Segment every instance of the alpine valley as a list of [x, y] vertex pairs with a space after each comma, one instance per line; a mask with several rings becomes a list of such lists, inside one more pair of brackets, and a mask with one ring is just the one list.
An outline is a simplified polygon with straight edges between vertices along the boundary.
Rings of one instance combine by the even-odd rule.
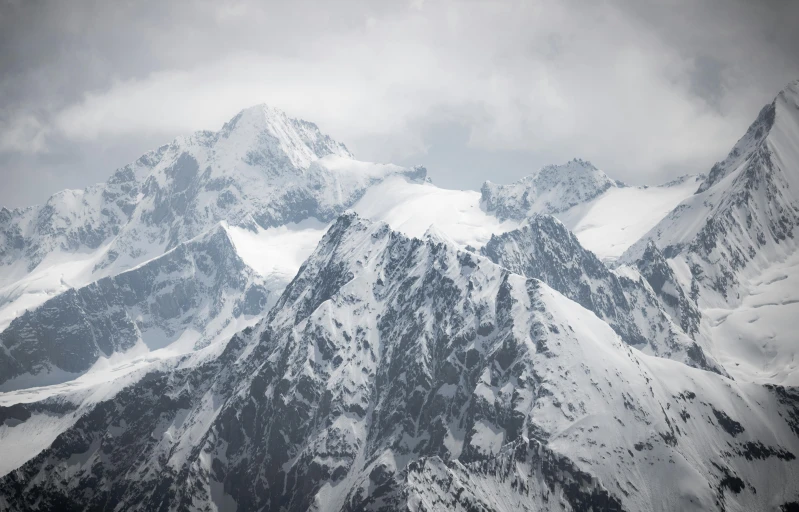
[[442, 189], [433, 184], [425, 169], [357, 161], [344, 145], [321, 133], [317, 126], [262, 104], [242, 111], [217, 131], [181, 137], [113, 173], [104, 184], [56, 193], [42, 206], [0, 211], [0, 510], [183, 511], [538, 511], [799, 510], [799, 81], [778, 93], [724, 159], [702, 175], [687, 175], [660, 186], [627, 186], [581, 158], [543, 168], [510, 185], [485, 182], [480, 191]]

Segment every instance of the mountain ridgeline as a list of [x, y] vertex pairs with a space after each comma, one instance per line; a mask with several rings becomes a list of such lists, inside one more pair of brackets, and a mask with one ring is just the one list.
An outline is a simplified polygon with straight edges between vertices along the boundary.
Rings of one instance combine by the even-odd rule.
[[799, 501], [799, 376], [794, 363], [797, 346], [787, 343], [778, 350], [752, 336], [762, 308], [769, 308], [771, 339], [790, 339], [795, 233], [799, 211], [799, 83], [794, 83], [768, 105], [726, 158], [704, 175], [687, 176], [658, 187], [625, 186], [583, 159], [544, 168], [508, 186], [486, 182], [481, 191], [442, 190], [428, 181], [426, 169], [362, 162], [313, 124], [263, 105], [244, 110], [218, 130], [178, 138], [117, 171], [104, 184], [56, 194], [43, 206], [0, 212], [0, 453], [0, 510], [319, 511], [542, 511], [791, 510]]
[[[754, 397], [724, 377], [673, 362], [655, 365], [623, 342], [605, 322], [538, 280], [517, 275], [483, 258], [433, 239], [412, 239], [351, 214], [338, 218], [262, 324], [233, 338], [220, 357], [190, 369], [150, 373], [68, 429], [47, 449], [0, 482], [1, 495], [22, 507], [102, 508], [109, 501], [125, 508], [195, 508], [207, 511], [220, 504], [243, 510], [384, 510], [441, 508], [507, 510], [614, 508], [621, 510], [651, 509], [650, 495], [666, 488], [660, 506], [666, 509], [722, 504], [747, 507], [773, 488], [799, 491], [790, 475], [799, 441], [786, 418], [795, 411], [774, 392], [762, 387]], [[677, 472], [691, 468], [703, 476], [685, 489], [677, 478], [670, 484], [656, 477], [673, 463]], [[749, 463], [751, 457], [770, 463], [766, 473]]]

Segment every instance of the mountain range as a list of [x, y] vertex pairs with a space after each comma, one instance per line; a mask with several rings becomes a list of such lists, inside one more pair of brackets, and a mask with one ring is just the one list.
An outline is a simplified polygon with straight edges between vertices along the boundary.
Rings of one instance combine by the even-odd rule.
[[91, 188], [54, 194], [44, 205], [0, 212], [0, 510], [322, 511], [703, 510], [793, 510], [799, 507], [799, 378], [795, 316], [799, 313], [799, 255], [794, 237], [799, 218], [799, 93], [798, 81], [777, 94], [727, 156], [705, 174], [687, 175], [660, 186], [627, 186], [581, 158], [542, 168], [512, 184], [485, 183], [480, 191], [442, 189], [433, 184], [425, 168], [363, 162], [312, 124], [265, 105], [244, 109], [217, 132], [199, 132], [152, 151]]

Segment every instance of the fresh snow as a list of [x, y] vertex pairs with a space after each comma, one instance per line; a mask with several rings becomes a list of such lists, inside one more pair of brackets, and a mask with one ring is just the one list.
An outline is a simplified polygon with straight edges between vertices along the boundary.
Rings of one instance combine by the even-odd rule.
[[611, 263], [620, 257], [628, 247], [637, 241], [679, 204], [695, 192], [699, 184], [697, 178], [687, 177], [677, 183], [651, 187], [612, 187], [598, 197], [586, 203], [582, 203], [564, 212], [555, 215], [570, 230], [575, 234], [582, 245], [593, 252], [603, 261]]
[[799, 386], [799, 275], [799, 252], [795, 252], [786, 260], [774, 264], [758, 275], [747, 280], [743, 285], [745, 292], [739, 306], [732, 308], [708, 308], [704, 312], [709, 322], [717, 356], [734, 378], [746, 382], [773, 383], [785, 386]]
[[475, 191], [443, 189], [429, 183], [415, 183], [399, 177], [389, 179], [369, 189], [365, 195], [353, 206], [353, 210], [363, 217], [388, 223], [392, 228], [412, 237], [422, 238], [432, 225], [462, 246], [480, 247], [488, 241], [492, 234], [504, 232], [516, 228], [519, 223], [513, 220], [502, 221], [484, 211], [480, 204], [480, 193]]
[[314, 219], [308, 219], [297, 223], [292, 223], [282, 226], [265, 229], [258, 227], [249, 229], [233, 226], [226, 227], [238, 254], [246, 264], [265, 278], [281, 283], [285, 286], [294, 276], [301, 265], [312, 252], [329, 225]]
[[[370, 189], [352, 208], [366, 218], [383, 221], [409, 236], [422, 237], [432, 224], [461, 246], [481, 247], [488, 241], [492, 234], [499, 234], [517, 228], [523, 221], [512, 219], [501, 220], [485, 210], [480, 201], [481, 195], [477, 191], [443, 189], [428, 183], [415, 183], [399, 177], [389, 179]], [[679, 203], [694, 193], [699, 184], [697, 177], [686, 177], [673, 183], [654, 187], [610, 187], [589, 201], [552, 214], [576, 235], [583, 246], [593, 252], [603, 261], [612, 262], [671, 211]]]
[[799, 267], [797, 238], [799, 219], [799, 81], [788, 86], [766, 107], [725, 159], [714, 166], [697, 192], [683, 201], [622, 255], [621, 260], [628, 264], [634, 263], [652, 242], [668, 257], [670, 265], [686, 293], [690, 292], [703, 315], [701, 333], [709, 342], [711, 351], [737, 379], [765, 384], [798, 385], [799, 337], [797, 333], [797, 274]]
[[[117, 171], [106, 184], [56, 194], [42, 207], [0, 212], [0, 335], [0, 364], [29, 355], [49, 346], [41, 333], [107, 332], [114, 312], [134, 335], [110, 350], [89, 354], [84, 371], [72, 374], [45, 360], [45, 371], [21, 374], [0, 386], [0, 407], [23, 406], [31, 417], [0, 421], [0, 509], [17, 490], [96, 499], [113, 486], [124, 485], [119, 507], [139, 508], [168, 496], [172, 506], [205, 511], [265, 507], [270, 499], [323, 512], [384, 506], [386, 510], [571, 510], [590, 506], [634, 510], [775, 509], [799, 498], [796, 475], [799, 446], [796, 403], [799, 300], [799, 256], [792, 235], [756, 243], [756, 234], [733, 230], [725, 239], [750, 257], [721, 291], [696, 282], [698, 259], [686, 255], [711, 222], [747, 219], [729, 205], [750, 196], [755, 227], [764, 227], [776, 212], [795, 212], [799, 182], [799, 82], [786, 89], [707, 178], [687, 176], [658, 187], [627, 187], [582, 159], [546, 167], [511, 185], [485, 184], [481, 192], [442, 189], [425, 180], [427, 170], [359, 161], [315, 126], [263, 105], [244, 110], [218, 131], [183, 136]], [[663, 307], [668, 297], [690, 297], [700, 295], [701, 327], [691, 333], [677, 320], [681, 306]], [[630, 307], [630, 320], [659, 350], [631, 348], [618, 324], [622, 310], [607, 307], [609, 300]], [[652, 240], [661, 265], [646, 278], [636, 259]], [[541, 213], [575, 233], [542, 242]], [[492, 263], [481, 249], [504, 233], [511, 247]], [[768, 149], [766, 178], [747, 190], [741, 186]], [[575, 254], [594, 254], [581, 266], [563, 256], [567, 237]], [[532, 228], [534, 248], [513, 241], [514, 232]], [[687, 346], [706, 365], [690, 368], [681, 357]], [[524, 268], [512, 262], [559, 258], [536, 274], [536, 260]], [[587, 264], [604, 279], [585, 279]], [[246, 485], [238, 489], [225, 475], [237, 475]], [[702, 267], [707, 275], [721, 258]], [[172, 480], [169, 490], [152, 485]], [[146, 297], [127, 300], [144, 288]]]

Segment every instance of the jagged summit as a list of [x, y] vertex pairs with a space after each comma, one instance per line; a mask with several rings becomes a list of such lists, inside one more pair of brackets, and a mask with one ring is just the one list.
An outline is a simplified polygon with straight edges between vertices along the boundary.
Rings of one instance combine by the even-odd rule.
[[244, 109], [226, 123], [219, 132], [219, 137], [235, 145], [246, 147], [266, 145], [271, 153], [282, 152], [296, 168], [306, 168], [314, 161], [329, 155], [333, 155], [349, 158], [354, 158], [343, 144], [322, 133], [316, 124], [303, 120], [291, 118], [283, 111], [265, 104], [261, 104]]
[[725, 159], [715, 164], [710, 171], [706, 179], [698, 189], [697, 194], [704, 192], [750, 160], [760, 151], [770, 151], [766, 142], [776, 123], [785, 122], [792, 123], [791, 119], [797, 116], [797, 109], [799, 109], [799, 79], [787, 86], [777, 94], [773, 101], [762, 108], [754, 122], [750, 125], [744, 136], [739, 139]]
[[690, 270], [689, 282], [682, 283], [705, 305], [738, 304], [742, 297], [741, 283], [749, 276], [784, 258], [795, 250], [795, 229], [799, 221], [799, 198], [794, 191], [799, 190], [799, 82], [794, 82], [778, 94], [772, 103], [766, 106], [725, 160], [715, 165], [696, 193], [684, 201], [625, 252], [622, 261], [633, 264], [642, 257], [650, 241], [654, 241], [667, 259], [679, 258]]
[[560, 221], [549, 215], [533, 215], [518, 229], [493, 236], [480, 251], [484, 256], [515, 273], [541, 280], [559, 292], [594, 313], [610, 325], [625, 342], [648, 353], [681, 361], [689, 365], [718, 372], [722, 369], [685, 333], [674, 322], [680, 323], [680, 316], [673, 317], [659, 302], [655, 294], [639, 276], [625, 277], [616, 274], [602, 263], [593, 253], [583, 248], [576, 237]]
[[482, 201], [486, 210], [495, 213], [500, 219], [521, 219], [531, 214], [538, 213], [557, 214], [596, 197], [610, 188], [619, 186], [617, 182], [611, 179], [602, 171], [589, 162], [579, 159], [573, 159], [565, 164], [546, 166], [510, 185], [499, 185], [486, 181], [482, 187]]
[[97, 250], [111, 243], [100, 269], [113, 265], [130, 267], [196, 236], [221, 220], [237, 225], [254, 222], [263, 227], [278, 226], [312, 217], [325, 221], [331, 220], [361, 196], [366, 188], [390, 175], [406, 174], [414, 178], [424, 174], [423, 170], [355, 161], [344, 145], [321, 133], [314, 123], [290, 118], [283, 111], [264, 105], [258, 105], [241, 111], [217, 132], [199, 132], [187, 137], [180, 137], [118, 170], [105, 183], [92, 186], [82, 191], [65, 191], [54, 195], [41, 207], [5, 212], [0, 216], [0, 265], [22, 260], [27, 261], [27, 272], [33, 270], [51, 253]]
[[[70, 287], [81, 287], [104, 277], [113, 276], [159, 256], [222, 222], [254, 232], [306, 222], [328, 223], [361, 198], [367, 189], [394, 175], [413, 180], [424, 180], [426, 169], [355, 161], [344, 145], [321, 133], [314, 123], [293, 119], [280, 110], [261, 105], [242, 110], [218, 132], [200, 132], [174, 140], [113, 173], [107, 181], [79, 191], [63, 191], [53, 195], [44, 205], [0, 213], [0, 326]], [[301, 250], [302, 257], [288, 256], [289, 261], [301, 260], [308, 254]]]
[[[426, 182], [426, 170], [360, 162], [316, 127], [263, 104], [243, 110], [218, 132], [198, 132], [151, 151], [98, 186], [56, 194], [42, 207], [0, 212], [0, 390], [0, 486], [0, 509], [314, 510], [318, 512], [424, 510], [752, 510], [789, 508], [799, 501], [799, 398], [795, 386], [796, 245], [799, 133], [789, 91], [775, 100], [773, 121], [766, 112], [728, 168], [721, 164], [705, 190], [693, 195], [705, 177], [686, 177], [655, 187], [625, 186], [582, 159], [543, 168], [512, 185], [485, 184], [483, 192], [439, 189]], [[704, 298], [712, 292], [737, 294], [739, 282], [752, 287], [752, 299], [733, 312]], [[641, 242], [639, 258], [619, 266], [610, 263], [666, 216], [671, 220]], [[762, 276], [745, 273], [752, 262], [772, 265]]]
[[[0, 497], [21, 509], [78, 508], [326, 511], [469, 510], [655, 510], [714, 509], [721, 503], [729, 510], [759, 509], [777, 492], [780, 505], [797, 494], [796, 459], [799, 443], [792, 431], [794, 412], [777, 391], [755, 389], [710, 373], [644, 355], [623, 343], [604, 321], [536, 279], [526, 278], [449, 244], [412, 238], [349, 213], [336, 220], [260, 326], [233, 337], [219, 358], [170, 370], [153, 370], [66, 427], [55, 443], [0, 479]], [[22, 422], [34, 424], [50, 412], [25, 404]]]

